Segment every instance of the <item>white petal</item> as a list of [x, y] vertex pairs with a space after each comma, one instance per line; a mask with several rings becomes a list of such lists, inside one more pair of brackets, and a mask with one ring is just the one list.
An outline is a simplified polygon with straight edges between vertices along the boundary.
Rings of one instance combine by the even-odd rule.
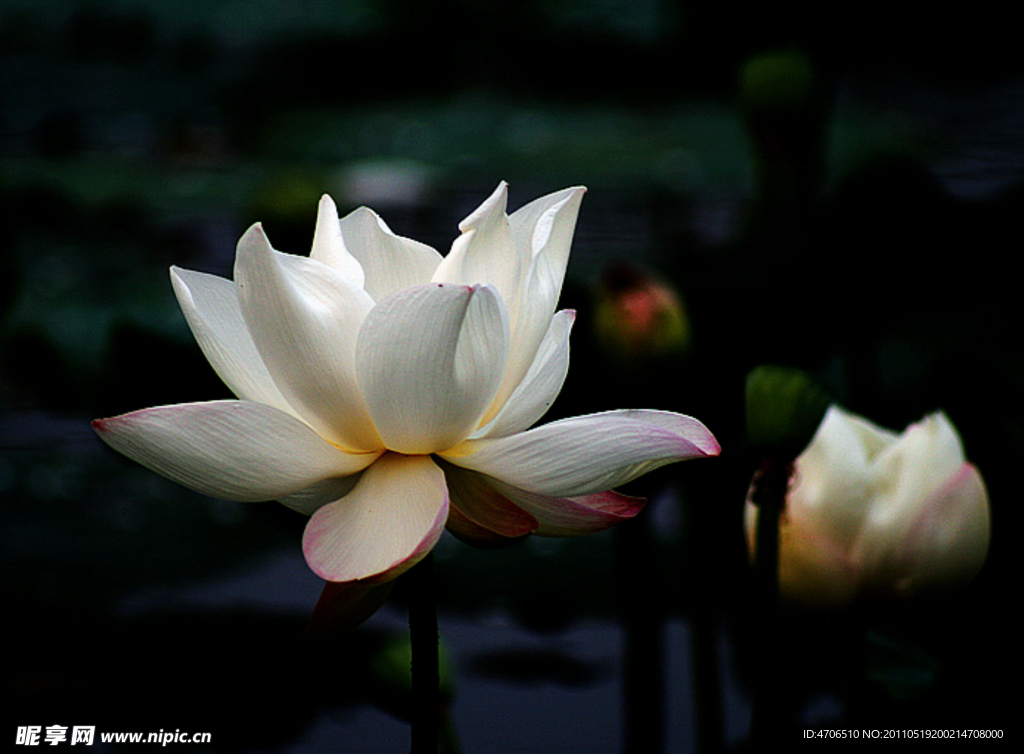
[[575, 317], [575, 311], [564, 310], [555, 315], [528, 371], [494, 420], [474, 437], [501, 437], [520, 432], [530, 427], [544, 415], [558, 396], [568, 372], [569, 360], [569, 336]]
[[872, 479], [876, 492], [875, 501], [870, 511], [867, 527], [885, 529], [901, 540], [911, 522], [917, 519], [921, 510], [934, 492], [947, 480], [956, 475], [965, 460], [959, 437], [944, 414], [936, 413], [911, 426], [896, 440], [875, 457], [872, 470]]
[[359, 337], [357, 352], [357, 374], [381, 437], [389, 449], [405, 453], [430, 453], [452, 447], [471, 433], [494, 394], [505, 366], [508, 346], [508, 325], [503, 303], [491, 287], [433, 284], [403, 290], [380, 302], [367, 317]]
[[300, 420], [266, 405], [245, 401], [215, 401], [211, 402], [156, 407], [93, 422], [93, 426], [101, 438], [114, 449], [165, 477], [201, 493], [225, 499], [248, 502], [277, 499], [300, 491], [321, 480], [355, 474], [374, 461], [377, 453], [349, 454], [326, 442]]
[[[874, 497], [870, 453], [880, 452], [887, 438], [873, 425], [844, 411], [836, 406], [831, 406], [810, 444], [796, 461], [794, 479], [787, 497], [787, 509], [795, 515], [794, 523], [799, 522], [802, 531], [808, 532], [808, 536], [828, 543], [825, 552], [837, 547], [849, 552], [860, 535]], [[844, 501], [841, 506], [834, 504], [838, 500]]]
[[364, 287], [365, 276], [363, 267], [353, 254], [346, 248], [336, 206], [332, 198], [325, 194], [321, 199], [318, 209], [318, 216], [310, 258], [322, 263], [334, 269], [350, 280], [358, 287]]
[[278, 502], [304, 515], [310, 515], [327, 503], [338, 500], [348, 494], [359, 480], [359, 473], [348, 476], [330, 478], [319, 481], [292, 494], [277, 498]]
[[235, 275], [241, 308], [260, 355], [281, 392], [306, 421], [324, 437], [344, 447], [357, 451], [381, 449], [380, 443], [359, 388], [355, 374], [355, 343], [364, 318], [373, 305], [372, 298], [345, 277], [315, 260], [274, 252], [259, 225], [255, 225], [239, 241]]
[[451, 250], [436, 270], [432, 279], [436, 283], [491, 284], [506, 303], [510, 323], [514, 328], [523, 277], [530, 259], [522, 255], [515, 245], [505, 211], [507, 199], [507, 185], [503, 181], [489, 198], [459, 225], [462, 234], [455, 240]]
[[[937, 532], [956, 523], [955, 519], [945, 520], [946, 516], [960, 511], [961, 501], [950, 487], [950, 480], [970, 478], [963, 475], [966, 465], [959, 437], [943, 413], [937, 413], [910, 427], [876, 457], [872, 470], [873, 500], [865, 518], [856, 554], [863, 561], [884, 570], [892, 559], [899, 556], [912, 538], [922, 537], [921, 526], [926, 525]], [[929, 558], [928, 545], [921, 544], [915, 558]], [[978, 477], [976, 488], [967, 488], [973, 491], [980, 490], [980, 497], [985, 499], [984, 487]], [[987, 514], [987, 503], [978, 507]]]
[[428, 456], [407, 456], [387, 452], [364, 472], [352, 492], [342, 499], [324, 506], [313, 514], [304, 532], [303, 547], [308, 565], [319, 576], [329, 581], [348, 581], [371, 578], [381, 581], [393, 578], [413, 565], [430, 551], [443, 531], [448, 512], [448, 496], [444, 474]]
[[609, 490], [663, 465], [676, 461], [719, 454], [719, 446], [709, 431], [697, 419], [669, 412], [634, 410], [606, 412], [562, 420], [504, 438], [469, 440], [441, 456], [452, 463], [483, 473], [525, 491], [560, 497], [574, 497]]
[[560, 290], [581, 202], [586, 189], [582, 187], [575, 187], [553, 193], [537, 199], [525, 205], [509, 216], [509, 223], [517, 246], [523, 249], [528, 259], [543, 254], [547, 257], [552, 280]]
[[496, 413], [510, 397], [533, 363], [538, 349], [549, 327], [560, 295], [579, 209], [585, 189], [579, 187], [558, 192], [534, 201], [514, 213], [509, 219], [518, 258], [523, 266], [520, 272], [522, 280], [512, 321], [512, 336], [510, 345], [509, 366], [489, 415]]
[[250, 335], [239, 304], [235, 283], [217, 276], [171, 267], [172, 285], [186, 319], [202, 351], [221, 379], [239, 398], [266, 404], [295, 415], [295, 411], [277, 388]]
[[852, 432], [864, 448], [863, 454], [868, 462], [872, 462], [887, 448], [899, 440], [900, 435], [887, 429], [878, 426], [860, 416], [848, 412], [837, 405], [831, 405], [825, 419], [834, 422], [840, 421], [847, 426], [848, 431]]
[[956, 474], [929, 498], [910, 530], [906, 540], [892, 558], [891, 567], [894, 573], [887, 575], [894, 580], [896, 591], [908, 593], [928, 589], [953, 587], [965, 583], [978, 573], [986, 558], [991, 536], [991, 525], [987, 492], [979, 471], [971, 463], [964, 463]]
[[376, 302], [399, 290], [428, 282], [443, 259], [441, 255], [428, 245], [396, 235], [372, 210], [364, 207], [354, 210], [340, 221], [341, 233], [346, 247], [359, 261], [365, 273], [365, 289]]

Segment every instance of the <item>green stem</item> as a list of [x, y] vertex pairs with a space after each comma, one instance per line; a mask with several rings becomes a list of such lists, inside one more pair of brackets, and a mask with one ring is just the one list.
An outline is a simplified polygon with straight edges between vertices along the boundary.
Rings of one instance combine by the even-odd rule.
[[437, 754], [440, 728], [439, 659], [439, 641], [433, 571], [433, 556], [432, 552], [411, 569], [406, 578], [411, 591], [409, 617], [412, 666], [411, 754]]
[[757, 746], [777, 742], [783, 726], [784, 700], [780, 697], [781, 663], [778, 654], [779, 622], [778, 609], [779, 581], [779, 522], [785, 506], [785, 500], [792, 464], [775, 458], [769, 458], [763, 463], [751, 497], [758, 509], [754, 563], [753, 567], [757, 602], [756, 618], [757, 662], [751, 725], [751, 737]]
[[769, 457], [763, 464], [760, 477], [755, 483], [752, 500], [758, 507], [754, 565], [754, 571], [761, 608], [770, 611], [774, 611], [778, 596], [779, 519], [784, 509], [791, 465]]
[[635, 519], [619, 524], [614, 532], [619, 580], [620, 605], [624, 634], [624, 753], [658, 754], [664, 750], [665, 711], [665, 623], [662, 596], [665, 590], [658, 576], [656, 545], [651, 527], [649, 511], [644, 510]]

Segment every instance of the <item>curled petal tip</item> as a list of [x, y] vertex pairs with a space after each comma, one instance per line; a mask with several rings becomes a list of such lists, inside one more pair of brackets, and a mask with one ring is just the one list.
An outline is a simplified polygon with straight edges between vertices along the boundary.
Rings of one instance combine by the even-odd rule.
[[189, 300], [193, 300], [193, 295], [188, 286], [184, 278], [191, 272], [173, 264], [169, 269], [169, 276], [173, 290], [180, 301], [184, 298]]
[[709, 433], [707, 438], [707, 442], [700, 448], [704, 451], [706, 456], [713, 457], [720, 455], [721, 451], [721, 447], [716, 438]]
[[715, 457], [721, 453], [721, 447], [716, 438], [706, 426], [698, 420], [692, 417], [682, 417], [678, 418], [686, 420], [686, 425], [677, 429], [677, 433], [681, 440], [698, 452], [700, 457]]
[[467, 217], [459, 223], [459, 230], [464, 233], [477, 228], [493, 213], [499, 213], [503, 216], [505, 212], [507, 203], [507, 183], [502, 181], [487, 199]]

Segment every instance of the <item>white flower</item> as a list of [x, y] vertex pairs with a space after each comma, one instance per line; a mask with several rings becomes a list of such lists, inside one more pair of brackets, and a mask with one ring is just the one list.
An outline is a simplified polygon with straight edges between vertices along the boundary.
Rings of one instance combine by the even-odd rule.
[[[978, 573], [986, 557], [990, 536], [990, 517], [987, 493], [978, 469], [966, 461], [959, 437], [944, 413], [935, 413], [897, 435], [832, 405], [806, 451], [797, 459], [780, 524], [779, 579], [782, 595], [797, 602], [825, 606], [845, 606], [861, 596], [906, 595], [961, 585]], [[748, 499], [745, 519], [748, 541], [753, 552], [758, 509]]]
[[435, 545], [445, 525], [462, 538], [483, 543], [530, 534], [564, 536], [601, 530], [636, 513], [644, 502], [610, 490], [665, 463], [719, 453], [715, 438], [695, 419], [663, 411], [616, 411], [567, 419], [529, 430], [554, 401], [566, 376], [573, 311], [556, 311], [583, 188], [568, 189], [536, 200], [507, 217], [504, 183], [460, 225], [461, 234], [445, 259], [427, 245], [395, 235], [373, 211], [361, 207], [340, 220], [331, 198], [323, 197], [309, 258], [275, 252], [258, 224], [248, 230], [238, 244], [234, 282], [198, 272], [171, 269], [173, 286], [192, 331], [213, 368], [240, 399], [150, 408], [93, 423], [100, 436], [113, 448], [166, 477], [207, 495], [238, 501], [277, 500], [311, 516], [302, 544], [309, 567], [327, 581], [390, 580], [422, 558]]

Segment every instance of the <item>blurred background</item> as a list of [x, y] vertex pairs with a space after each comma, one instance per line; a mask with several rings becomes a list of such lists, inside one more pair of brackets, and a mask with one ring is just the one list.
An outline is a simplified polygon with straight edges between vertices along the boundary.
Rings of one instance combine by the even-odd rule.
[[447, 251], [461, 221], [503, 180], [510, 181], [510, 209], [567, 185], [587, 185], [561, 306], [578, 310], [569, 380], [548, 418], [626, 406], [670, 409], [700, 417], [724, 447], [721, 458], [665, 468], [625, 490], [651, 498], [642, 516], [614, 531], [578, 540], [530, 539], [501, 551], [476, 551], [445, 535], [436, 552], [442, 633], [447, 655], [451, 750], [474, 752], [684, 752], [750, 749], [751, 636], [757, 632], [741, 519], [745, 492], [757, 463], [743, 435], [743, 384], [748, 370], [765, 361], [802, 367], [823, 381], [846, 407], [896, 431], [940, 407], [949, 414], [988, 485], [993, 511], [992, 551], [978, 580], [957, 593], [832, 615], [787, 611], [779, 638], [781, 722], [796, 743], [803, 727], [1009, 727], [1019, 652], [1009, 590], [1024, 420], [1017, 257], [1024, 196], [1024, 73], [1015, 26], [988, 0], [947, 13], [892, 1], [828, 4], [809, 15], [795, 4], [704, 3], [686, 0], [198, 1], [49, 2], [2, 0], [0, 10], [0, 562], [8, 629], [3, 736], [24, 725], [96, 725], [99, 731], [212, 731], [211, 751], [403, 751], [408, 743], [401, 678], [404, 611], [401, 583], [388, 606], [362, 628], [311, 649], [298, 641], [321, 587], [300, 558], [303, 517], [279, 506], [224, 503], [188, 492], [108, 451], [91, 432], [88, 420], [158, 404], [229, 397], [192, 339], [168, 283], [170, 264], [230, 276], [236, 239], [260, 220], [277, 249], [308, 253], [319, 195], [330, 192], [343, 213], [365, 203], [397, 232]]

